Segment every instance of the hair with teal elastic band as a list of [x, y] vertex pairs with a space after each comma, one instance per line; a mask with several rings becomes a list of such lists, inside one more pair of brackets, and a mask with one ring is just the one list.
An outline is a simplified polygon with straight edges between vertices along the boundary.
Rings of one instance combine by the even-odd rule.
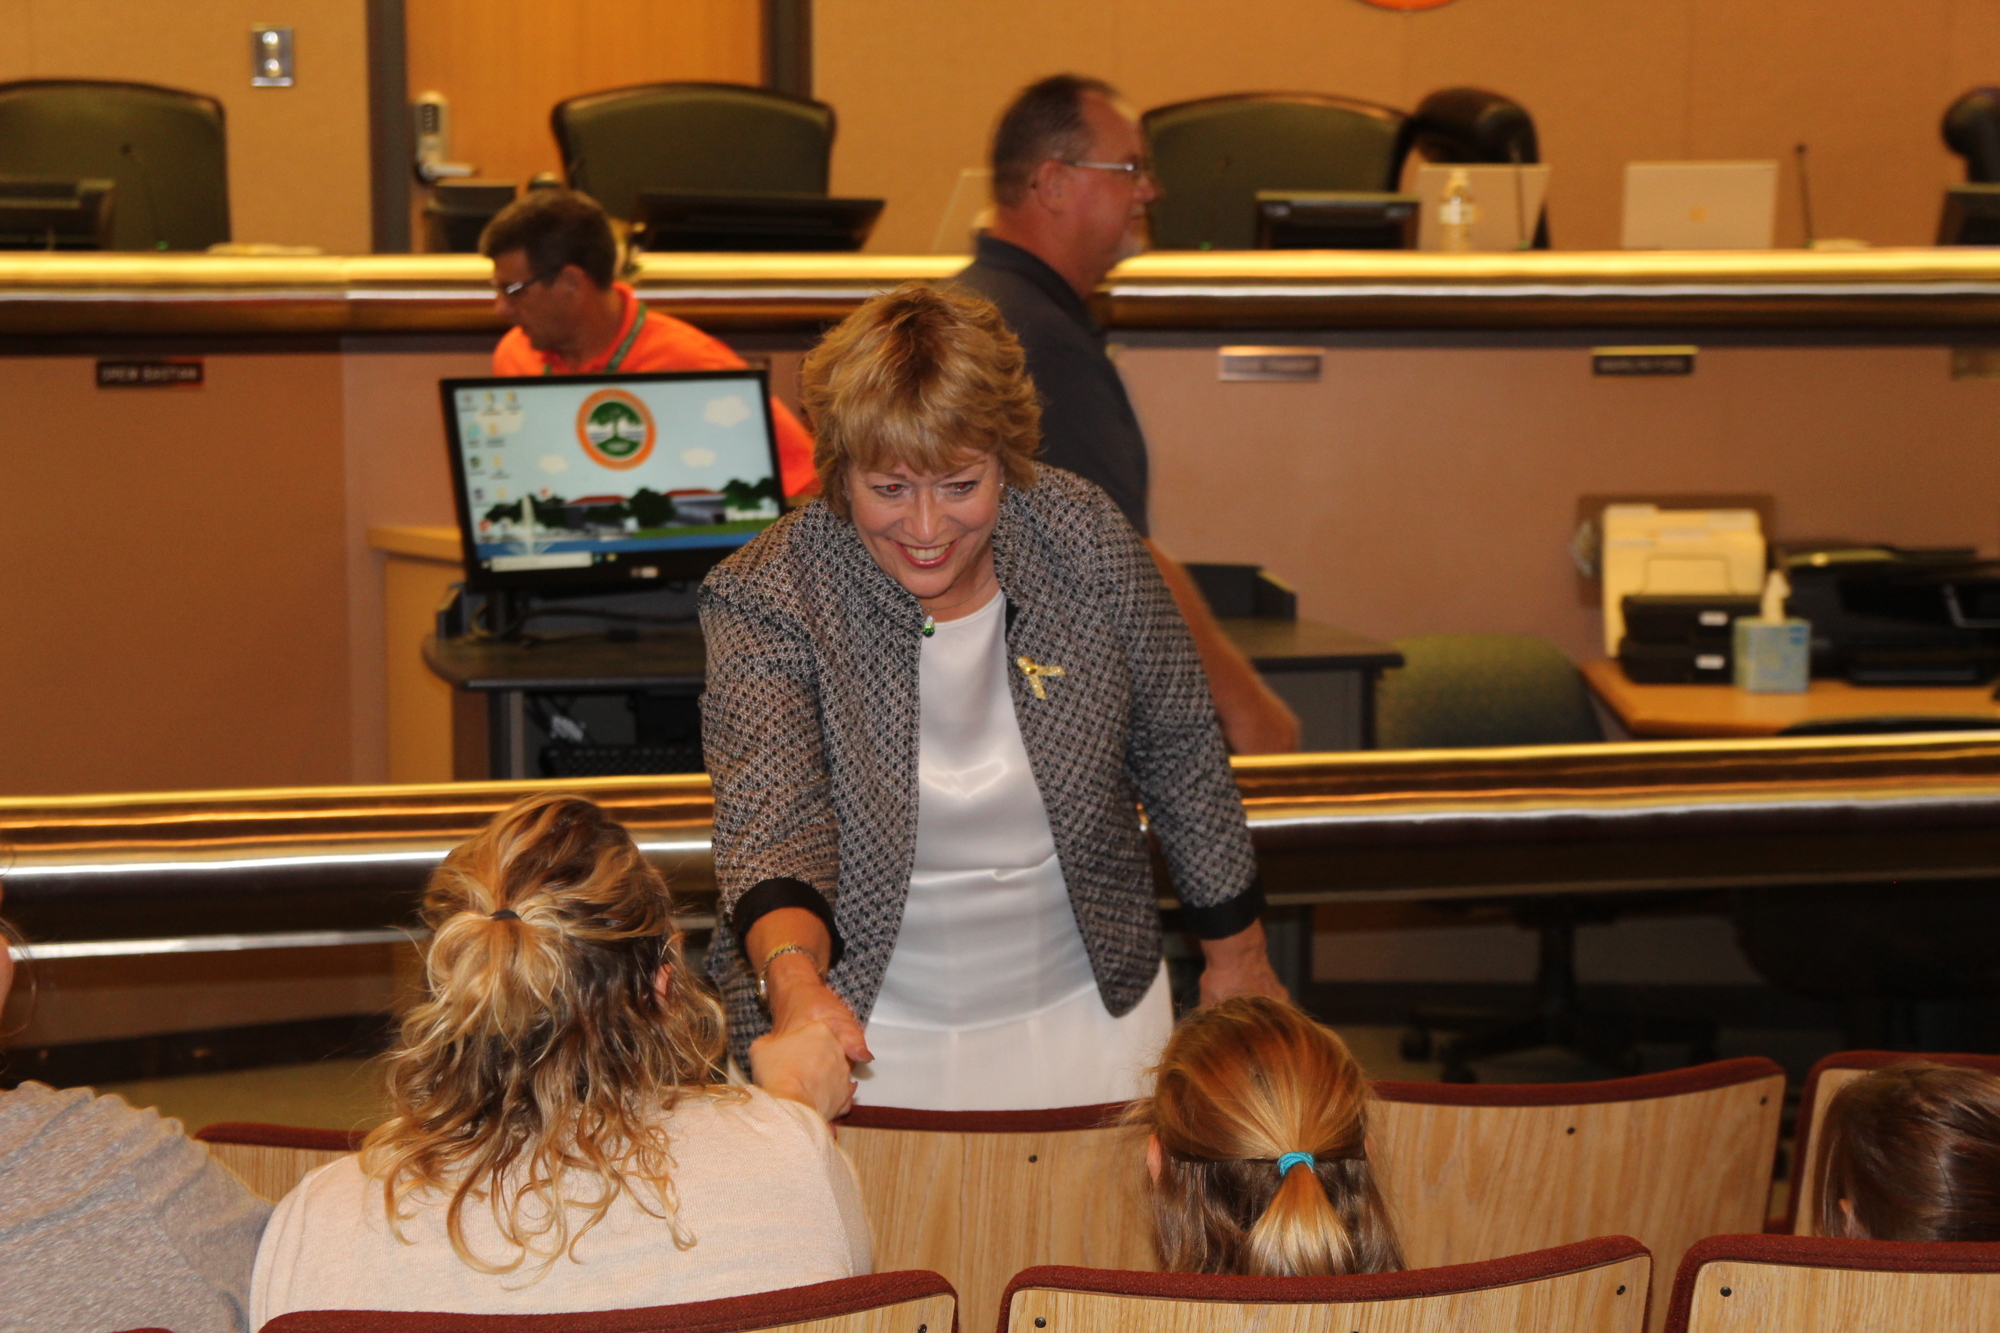
[[1282, 1155], [1277, 1162], [1277, 1173], [1283, 1178], [1294, 1166], [1303, 1165], [1310, 1170], [1316, 1170], [1316, 1161], [1313, 1154], [1293, 1151]]

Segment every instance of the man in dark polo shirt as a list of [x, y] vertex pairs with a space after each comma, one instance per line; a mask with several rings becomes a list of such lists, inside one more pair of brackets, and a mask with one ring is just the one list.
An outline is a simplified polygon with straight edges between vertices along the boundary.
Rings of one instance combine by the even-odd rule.
[[1138, 124], [1108, 83], [1060, 74], [1025, 88], [1001, 117], [992, 146], [994, 220], [978, 239], [975, 261], [955, 281], [995, 303], [1024, 347], [1028, 368], [1043, 400], [1043, 462], [1077, 473], [1104, 488], [1147, 542], [1200, 650], [1225, 736], [1236, 753], [1282, 753], [1299, 748], [1298, 719], [1224, 635], [1188, 573], [1149, 538], [1148, 463], [1144, 435], [1086, 301], [1117, 262], [1144, 249], [1145, 207], [1159, 192], [1146, 168], [1145, 144]]

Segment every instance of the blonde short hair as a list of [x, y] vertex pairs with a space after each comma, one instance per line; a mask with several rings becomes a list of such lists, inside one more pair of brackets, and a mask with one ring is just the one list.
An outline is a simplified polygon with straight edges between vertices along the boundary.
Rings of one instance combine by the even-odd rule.
[[[426, 957], [426, 994], [408, 1013], [387, 1063], [392, 1116], [366, 1139], [362, 1165], [380, 1183], [389, 1224], [394, 1229], [421, 1197], [446, 1199], [446, 1230], [461, 1261], [484, 1274], [546, 1268], [600, 1221], [622, 1194], [667, 1223], [683, 1248], [692, 1243], [676, 1223], [665, 1118], [682, 1095], [718, 1092], [725, 1020], [719, 1004], [685, 964], [666, 884], [622, 828], [584, 797], [549, 794], [523, 798], [445, 858], [425, 890], [421, 918], [433, 933]], [[506, 1250], [498, 1256], [476, 1255], [466, 1241], [462, 1215], [469, 1204], [490, 1213]]]
[[899, 466], [930, 475], [955, 471], [982, 455], [997, 455], [1005, 483], [1024, 488], [1035, 484], [1033, 459], [1040, 446], [1040, 408], [1020, 344], [992, 303], [959, 289], [910, 283], [871, 299], [830, 332], [807, 357], [802, 368], [802, 402], [810, 416], [815, 438], [814, 461], [826, 503], [837, 515], [848, 517], [847, 481], [851, 469], [878, 470]]

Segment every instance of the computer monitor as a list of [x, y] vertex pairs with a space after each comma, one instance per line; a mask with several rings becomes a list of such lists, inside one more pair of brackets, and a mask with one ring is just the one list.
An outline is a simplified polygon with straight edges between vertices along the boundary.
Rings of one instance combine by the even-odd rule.
[[484, 592], [521, 591], [577, 594], [654, 588], [666, 580], [695, 580], [782, 515], [782, 491], [765, 373], [746, 370], [441, 381], [441, 390], [468, 586]]
[[1960, 184], [1946, 188], [1937, 241], [1939, 246], [1981, 246], [2000, 245], [2000, 184]]
[[634, 205], [633, 236], [642, 249], [653, 252], [850, 252], [862, 249], [885, 204], [882, 199], [834, 198], [819, 194], [682, 192], [639, 192]]
[[100, 250], [110, 248], [115, 183], [108, 179], [53, 179], [0, 176], [0, 250]]
[[1342, 249], [1393, 250], [1413, 248], [1417, 238], [1419, 200], [1413, 195], [1366, 192], [1288, 191], [1258, 191], [1256, 195], [1258, 249]]

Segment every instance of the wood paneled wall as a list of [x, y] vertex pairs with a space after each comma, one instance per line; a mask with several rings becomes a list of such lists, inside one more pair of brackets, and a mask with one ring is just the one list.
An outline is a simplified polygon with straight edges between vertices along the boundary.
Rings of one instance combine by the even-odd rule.
[[554, 104], [574, 95], [634, 84], [672, 80], [703, 80], [757, 84], [762, 79], [762, 6], [756, 0], [420, 0], [406, 0], [410, 94], [438, 91], [451, 98], [453, 159], [475, 165], [481, 178], [523, 182], [535, 173], [562, 169], [548, 122]]
[[961, 168], [982, 163], [991, 122], [1013, 90], [1040, 76], [1071, 68], [1115, 81], [1139, 108], [1230, 91], [1296, 89], [1341, 93], [1409, 108], [1434, 89], [1472, 83], [1513, 95], [1535, 115], [1546, 160], [1554, 164], [1549, 206], [1554, 242], [1563, 249], [1617, 247], [1624, 164], [1627, 160], [1761, 158], [1783, 162], [1778, 244], [1795, 246], [1803, 238], [1792, 157], [1797, 142], [1810, 143], [1817, 233], [1885, 244], [1926, 244], [1935, 233], [1941, 187], [1959, 176], [1958, 161], [1941, 146], [1938, 125], [1947, 102], [1972, 85], [2000, 81], [2000, 4], [1987, 0], [1568, 0], [1460, 0], [1435, 10], [1396, 13], [1345, 0], [1246, 0], [1223, 6], [1192, 0], [1015, 0], [1007, 5], [908, 0], [817, 0], [815, 92], [841, 115], [832, 184], [837, 193], [887, 197], [890, 202], [869, 248], [889, 253], [927, 250]]
[[[104, 0], [0, 0], [0, 79], [85, 78], [148, 82], [206, 94], [222, 101], [226, 115], [233, 235], [239, 241], [317, 246], [330, 253], [366, 253], [371, 246], [365, 5], [358, 0]], [[291, 88], [252, 88], [249, 37], [253, 23], [290, 24], [294, 29], [297, 83]]]

